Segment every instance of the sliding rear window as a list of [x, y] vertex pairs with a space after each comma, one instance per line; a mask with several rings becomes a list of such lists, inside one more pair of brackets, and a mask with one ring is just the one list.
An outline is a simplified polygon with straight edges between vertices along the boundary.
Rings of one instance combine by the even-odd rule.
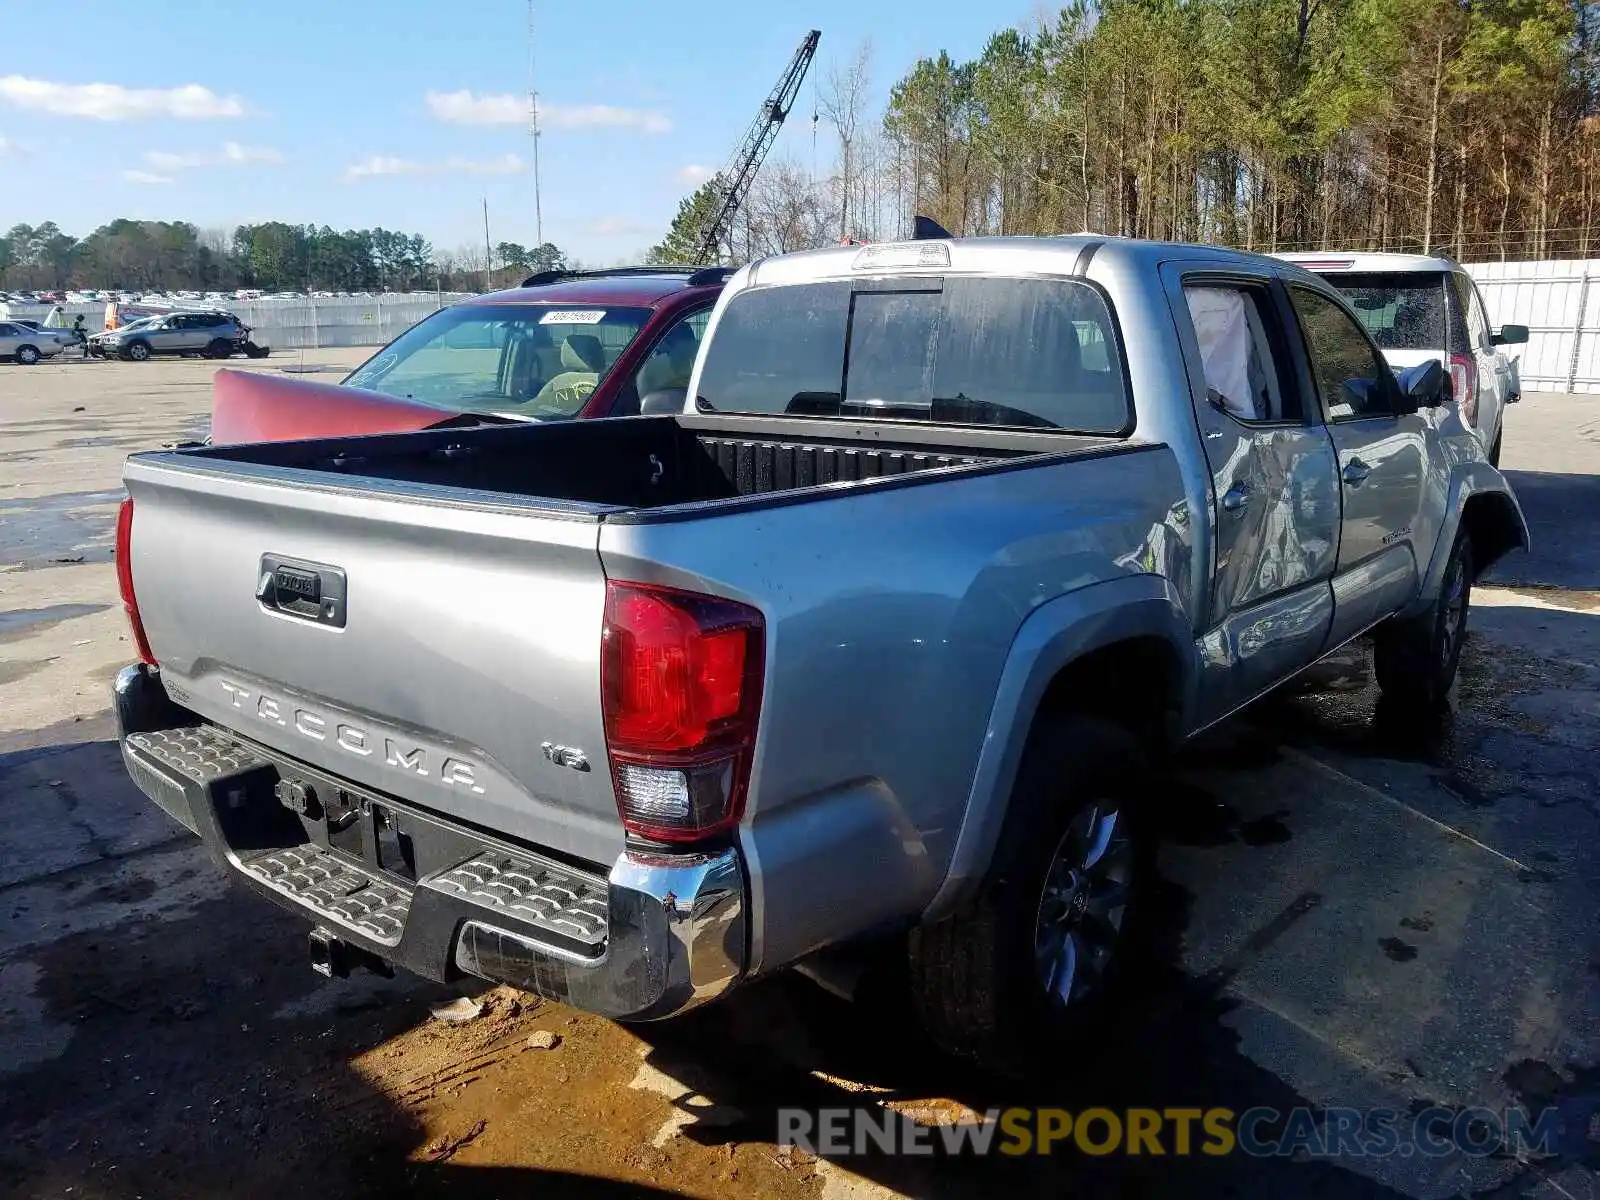
[[1453, 341], [1446, 335], [1450, 325], [1450, 309], [1446, 289], [1446, 273], [1438, 271], [1415, 272], [1330, 273], [1324, 277], [1337, 287], [1354, 309], [1374, 341], [1383, 349], [1446, 351]]
[[726, 412], [890, 419], [1123, 434], [1133, 425], [1112, 318], [1100, 293], [1085, 283], [1068, 280], [961, 277], [835, 282], [753, 289], [733, 296], [715, 329], [701, 373], [698, 392], [700, 408]]

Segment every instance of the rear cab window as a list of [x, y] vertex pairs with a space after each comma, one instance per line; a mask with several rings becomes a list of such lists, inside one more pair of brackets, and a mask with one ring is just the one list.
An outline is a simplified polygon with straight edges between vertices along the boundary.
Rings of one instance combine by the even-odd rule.
[[1467, 341], [1462, 299], [1452, 291], [1450, 273], [1442, 271], [1419, 271], [1411, 272], [1342, 272], [1324, 277], [1340, 291], [1359, 316], [1364, 327], [1381, 350], [1421, 350], [1450, 353], [1464, 347]]
[[732, 297], [719, 320], [701, 368], [697, 400], [701, 410], [770, 415], [797, 415], [1048, 429], [1122, 436], [1133, 422], [1112, 315], [1099, 290], [1079, 280], [964, 276], [931, 276], [813, 283], [749, 289]]

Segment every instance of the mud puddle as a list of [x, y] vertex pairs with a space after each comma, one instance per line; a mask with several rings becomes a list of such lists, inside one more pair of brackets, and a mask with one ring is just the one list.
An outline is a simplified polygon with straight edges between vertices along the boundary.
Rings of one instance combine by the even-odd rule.
[[125, 494], [121, 490], [65, 493], [39, 497], [0, 500], [0, 567], [36, 568], [65, 563], [87, 561], [109, 561], [112, 556], [116, 509]]
[[68, 620], [89, 615], [103, 611], [110, 606], [102, 604], [60, 604], [40, 608], [0, 611], [0, 644], [30, 636]]

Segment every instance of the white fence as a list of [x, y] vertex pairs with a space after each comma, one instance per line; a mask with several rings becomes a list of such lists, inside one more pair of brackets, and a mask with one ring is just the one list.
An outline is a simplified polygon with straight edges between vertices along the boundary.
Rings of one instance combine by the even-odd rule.
[[[184, 307], [218, 307], [234, 313], [253, 330], [253, 339], [276, 350], [371, 346], [383, 345], [418, 321], [461, 298], [460, 294], [426, 292], [359, 297], [227, 301], [208, 306], [198, 302]], [[104, 327], [104, 304], [63, 304], [69, 326], [75, 316], [82, 312], [87, 327], [92, 333]], [[9, 317], [43, 320], [51, 306], [10, 306]]]
[[1526, 346], [1507, 348], [1514, 357], [1520, 353], [1519, 371], [1523, 389], [1600, 393], [1600, 259], [1464, 264], [1483, 295], [1492, 327], [1508, 323], [1528, 325], [1531, 337]]

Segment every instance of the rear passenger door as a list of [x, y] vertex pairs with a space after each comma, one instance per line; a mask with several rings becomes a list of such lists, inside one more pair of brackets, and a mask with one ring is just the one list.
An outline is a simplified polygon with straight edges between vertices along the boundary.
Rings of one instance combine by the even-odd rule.
[[185, 352], [199, 351], [204, 349], [213, 335], [213, 318], [200, 315], [190, 315], [178, 318], [179, 328], [177, 348]]
[[1326, 640], [1332, 613], [1331, 588], [1338, 537], [1339, 505], [1334, 449], [1314, 404], [1308, 406], [1296, 377], [1283, 292], [1271, 275], [1242, 272], [1237, 268], [1211, 270], [1185, 263], [1164, 268], [1165, 283], [1187, 362], [1195, 414], [1212, 480], [1214, 551], [1209, 613], [1202, 648], [1208, 678], [1201, 699], [1208, 721], [1226, 714], [1315, 659]]
[[1347, 640], [1406, 603], [1416, 593], [1426, 562], [1418, 560], [1418, 546], [1432, 548], [1432, 527], [1422, 528], [1424, 490], [1440, 481], [1429, 481], [1425, 420], [1415, 412], [1406, 412], [1393, 374], [1361, 325], [1330, 297], [1296, 282], [1287, 287], [1303, 338], [1309, 384], [1325, 416], [1338, 457], [1342, 511], [1334, 588], [1333, 644]]

